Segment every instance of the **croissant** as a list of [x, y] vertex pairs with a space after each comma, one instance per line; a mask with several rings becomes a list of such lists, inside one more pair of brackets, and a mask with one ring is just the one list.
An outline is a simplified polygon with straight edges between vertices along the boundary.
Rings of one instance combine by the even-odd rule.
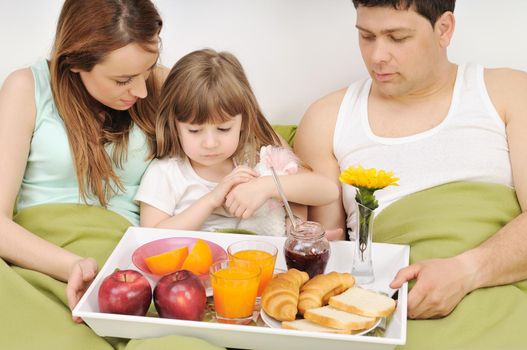
[[261, 299], [261, 306], [267, 314], [280, 321], [290, 321], [295, 320], [298, 311], [297, 307], [300, 288], [309, 278], [308, 273], [295, 269], [289, 269], [287, 272], [279, 274], [271, 280], [263, 292]]
[[303, 315], [306, 310], [323, 306], [328, 303], [329, 297], [339, 294], [352, 287], [355, 283], [354, 277], [350, 273], [346, 273], [330, 272], [332, 273], [321, 275], [317, 275], [303, 285], [300, 292], [298, 306], [299, 312]]

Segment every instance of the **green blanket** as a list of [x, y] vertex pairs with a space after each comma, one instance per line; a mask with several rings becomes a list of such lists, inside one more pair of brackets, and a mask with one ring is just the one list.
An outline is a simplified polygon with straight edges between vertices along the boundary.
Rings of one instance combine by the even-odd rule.
[[[0, 259], [0, 349], [51, 349], [85, 349], [89, 350], [118, 349], [136, 350], [176, 348], [180, 349], [205, 350], [221, 349], [201, 340], [188, 337], [172, 336], [150, 339], [128, 341], [124, 339], [98, 337], [86, 324], [77, 324], [72, 321], [65, 294], [65, 284], [38, 272], [12, 266]], [[101, 267], [127, 228], [131, 224], [125, 219], [110, 211], [95, 207], [67, 204], [42, 205], [25, 209], [16, 215], [15, 221], [40, 236], [81, 256], [93, 256]]]
[[[409, 196], [388, 207], [376, 217], [374, 241], [411, 244], [411, 262], [432, 258], [451, 256], [479, 244], [520, 213], [514, 191], [499, 185], [471, 183], [455, 183], [438, 187]], [[66, 301], [65, 284], [37, 272], [10, 266], [0, 259], [0, 349], [162, 349], [167, 348], [190, 349], [218, 349], [203, 341], [193, 338], [174, 336], [152, 339], [126, 341], [122, 339], [98, 337], [88, 326], [73, 323]], [[513, 285], [482, 289], [473, 292], [464, 299], [450, 316], [437, 320], [408, 321], [407, 343], [404, 349], [527, 349], [527, 332], [523, 332], [527, 319], [527, 281]], [[46, 205], [23, 210], [14, 218], [17, 222], [41, 236], [80, 255], [94, 257], [101, 267], [130, 223], [115, 213], [94, 207], [71, 205]]]
[[[380, 242], [406, 244], [411, 245], [410, 262], [415, 262], [425, 259], [450, 257], [478, 245], [492, 235], [521, 212], [514, 191], [501, 185], [478, 183], [451, 183], [414, 194], [404, 198], [388, 207], [378, 215], [374, 228], [374, 240]], [[527, 349], [527, 333], [525, 329], [527, 322], [527, 280], [511, 285], [476, 290], [465, 297], [453, 312], [445, 318], [434, 320], [408, 320], [406, 349]]]

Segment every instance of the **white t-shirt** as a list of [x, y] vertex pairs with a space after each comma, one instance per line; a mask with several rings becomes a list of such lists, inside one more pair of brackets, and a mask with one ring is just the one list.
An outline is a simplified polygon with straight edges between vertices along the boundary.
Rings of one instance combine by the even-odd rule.
[[[186, 209], [203, 196], [213, 190], [217, 184], [202, 178], [195, 172], [187, 158], [183, 160], [172, 158], [167, 159], [156, 159], [150, 164], [143, 177], [141, 183], [134, 199], [143, 202], [164, 212], [172, 216], [180, 213]], [[236, 228], [239, 222], [238, 218], [229, 216], [219, 207], [203, 224], [200, 230], [207, 231], [212, 231], [218, 228]]]

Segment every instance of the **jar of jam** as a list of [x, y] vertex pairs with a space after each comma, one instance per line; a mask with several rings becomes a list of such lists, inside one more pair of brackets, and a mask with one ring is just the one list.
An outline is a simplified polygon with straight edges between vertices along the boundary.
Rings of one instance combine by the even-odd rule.
[[319, 223], [310, 221], [299, 221], [295, 228], [291, 228], [284, 246], [284, 252], [286, 263], [288, 269], [293, 268], [307, 272], [310, 278], [324, 273], [330, 254], [330, 246], [325, 234], [325, 230]]

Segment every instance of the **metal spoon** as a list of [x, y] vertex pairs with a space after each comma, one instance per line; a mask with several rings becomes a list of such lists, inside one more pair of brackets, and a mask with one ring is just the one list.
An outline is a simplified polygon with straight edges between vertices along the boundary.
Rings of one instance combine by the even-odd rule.
[[284, 204], [286, 211], [287, 214], [290, 220], [294, 230], [296, 230], [296, 221], [284, 192], [278, 177], [273, 167], [271, 165], [270, 169], [272, 173], [278, 192]]

